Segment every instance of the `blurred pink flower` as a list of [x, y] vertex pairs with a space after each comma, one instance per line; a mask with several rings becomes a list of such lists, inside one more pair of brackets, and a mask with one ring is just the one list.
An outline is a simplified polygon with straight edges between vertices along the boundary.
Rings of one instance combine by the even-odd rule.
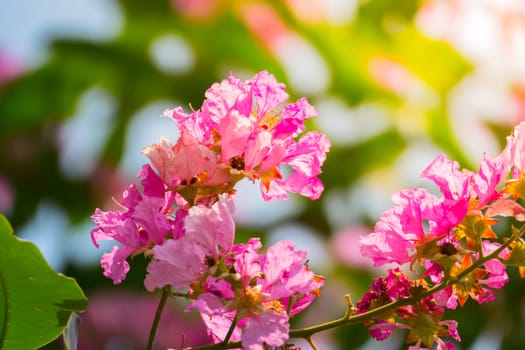
[[6, 178], [0, 175], [0, 213], [6, 214], [10, 212], [14, 205], [15, 198], [15, 194], [14, 190]]
[[278, 14], [272, 6], [266, 3], [260, 2], [253, 2], [251, 3], [244, 3], [241, 8], [241, 16], [252, 33], [269, 51], [276, 53], [278, 42], [288, 35], [290, 31], [285, 22], [280, 18]]
[[332, 237], [330, 243], [330, 247], [339, 261], [349, 267], [364, 269], [370, 269], [372, 265], [369, 258], [362, 256], [359, 246], [359, 239], [369, 233], [370, 231], [366, 226], [352, 226], [351, 227], [347, 227], [336, 233]]
[[377, 57], [371, 59], [369, 62], [369, 69], [372, 79], [382, 87], [397, 94], [405, 94], [410, 87], [415, 81], [415, 76], [405, 67], [401, 64], [387, 57]]
[[0, 52], [0, 86], [5, 84], [19, 77], [24, 71], [24, 67], [22, 63], [13, 56], [5, 52]]
[[217, 13], [219, 7], [222, 1], [223, 0], [172, 0], [171, 2], [173, 7], [175, 11], [191, 18], [204, 20], [210, 18]]
[[[112, 346], [122, 348], [142, 349], [146, 346], [148, 335], [158, 302], [154, 295], [147, 295], [126, 291], [113, 292], [97, 291], [89, 294], [89, 306], [85, 312], [81, 314], [81, 324], [79, 330], [78, 348], [84, 350], [91, 350], [108, 349]], [[208, 344], [208, 339], [206, 333], [199, 318], [183, 313], [182, 307], [177, 304], [168, 301], [161, 318], [155, 342], [155, 349], [179, 348]]]

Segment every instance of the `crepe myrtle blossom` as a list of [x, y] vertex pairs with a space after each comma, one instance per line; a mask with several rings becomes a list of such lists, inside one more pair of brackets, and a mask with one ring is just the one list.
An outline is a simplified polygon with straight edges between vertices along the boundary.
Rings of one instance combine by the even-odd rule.
[[169, 239], [153, 248], [153, 260], [148, 264], [145, 285], [146, 289], [150, 291], [169, 285], [181, 290], [187, 288], [199, 279], [220, 261], [223, 256], [229, 252], [233, 244], [235, 229], [235, 225], [233, 219], [234, 205], [232, 197], [223, 193], [216, 202], [210, 207], [203, 205], [197, 205], [190, 208], [183, 220], [184, 234], [180, 239]]
[[401, 191], [393, 196], [395, 207], [386, 211], [381, 215], [374, 232], [361, 238], [360, 247], [363, 255], [370, 258], [374, 261], [374, 267], [378, 267], [388, 263], [395, 263], [402, 264], [415, 261], [421, 258], [427, 258], [439, 250], [439, 243], [448, 236], [451, 230], [462, 221], [468, 209], [469, 203], [468, 197], [455, 200], [444, 198], [438, 198], [424, 189], [410, 189]]
[[166, 110], [163, 115], [174, 120], [181, 136], [175, 145], [164, 139], [158, 144], [147, 147], [144, 151], [168, 187], [177, 189], [188, 200], [198, 201], [201, 196], [230, 191], [239, 180], [245, 177], [253, 181], [259, 180], [264, 200], [286, 199], [291, 191], [313, 199], [318, 199], [324, 188], [318, 177], [330, 146], [330, 142], [325, 135], [314, 131], [305, 132], [305, 120], [318, 114], [304, 97], [293, 103], [285, 104], [288, 97], [284, 85], [276, 81], [273, 75], [262, 71], [249, 80], [242, 81], [230, 74], [228, 79], [212, 85], [207, 91], [201, 108], [188, 114], [180, 107]]
[[[504, 249], [499, 255], [499, 259], [492, 259], [462, 278], [454, 284], [436, 293], [435, 297], [439, 305], [445, 306], [451, 309], [456, 309], [458, 304], [462, 307], [469, 298], [470, 298], [481, 304], [494, 300], [494, 293], [493, 289], [500, 289], [510, 280], [506, 271], [507, 267], [504, 259], [511, 254], [509, 249]], [[475, 259], [479, 257], [478, 253], [461, 255], [461, 259], [454, 264], [450, 269], [449, 275], [453, 278], [472, 265]], [[498, 242], [482, 241], [482, 251], [484, 256], [491, 254], [501, 246]], [[427, 270], [426, 274], [431, 276], [432, 282], [436, 284], [440, 283], [444, 277], [444, 273], [433, 273]]]
[[[453, 344], [444, 341], [441, 337], [451, 337], [458, 341], [460, 340], [456, 321], [442, 321], [443, 309], [438, 304], [433, 295], [431, 295], [409, 305], [404, 305], [390, 311], [384, 312], [365, 322], [369, 326], [369, 333], [374, 339], [382, 341], [388, 338], [395, 329], [409, 329], [407, 343], [416, 343], [408, 349], [423, 349], [419, 346], [423, 344], [430, 348], [436, 343], [438, 349], [454, 349]], [[424, 281], [412, 281], [402, 272], [397, 268], [388, 270], [387, 278], [379, 277], [374, 280], [369, 290], [357, 304], [357, 314], [361, 314], [401, 299], [405, 299], [422, 292], [428, 288]]]
[[149, 165], [144, 165], [138, 177], [142, 179], [141, 183], [144, 189], [143, 193], [132, 183], [124, 193], [122, 200], [118, 203], [124, 210], [104, 211], [97, 208], [91, 218], [96, 225], [91, 232], [92, 241], [97, 248], [99, 247], [98, 241], [113, 240], [120, 244], [114, 246], [109, 253], [105, 253], [100, 260], [105, 276], [112, 279], [115, 284], [120, 283], [125, 277], [130, 268], [129, 264], [126, 260], [129, 256], [143, 253], [149, 250], [154, 245], [162, 244], [166, 237], [179, 238], [183, 233], [180, 220], [185, 216], [185, 210], [181, 208], [174, 215], [172, 207], [175, 198], [171, 192], [166, 192], [166, 188], [163, 182], [155, 173]]
[[[514, 202], [505, 199], [501, 186], [511, 168], [517, 142], [510, 137], [507, 146], [498, 156], [492, 158], [485, 154], [478, 171], [461, 170], [458, 163], [449, 159], [444, 155], [438, 155], [422, 173], [422, 177], [434, 181], [443, 196], [438, 197], [421, 188], [408, 189], [401, 191], [393, 196], [394, 208], [386, 211], [382, 214], [372, 233], [361, 238], [360, 245], [362, 254], [372, 259], [375, 267], [390, 263], [404, 264], [405, 263], [437, 258], [444, 244], [463, 239], [467, 242], [465, 249], [479, 247], [483, 238], [495, 238], [490, 226], [497, 221], [482, 214], [484, 210], [494, 216], [512, 216], [525, 219], [524, 210]], [[471, 230], [461, 230], [461, 226], [475, 226], [479, 223], [487, 228], [482, 232], [475, 232]]]
[[269, 247], [265, 253], [258, 253], [263, 246], [258, 238], [252, 238], [247, 243], [234, 245], [231, 250], [231, 283], [229, 288], [219, 288], [200, 294], [187, 309], [197, 309], [207, 327], [210, 338], [214, 343], [223, 341], [230, 328], [235, 327], [230, 340], [241, 340], [243, 349], [262, 350], [265, 346], [276, 347], [284, 345], [289, 337], [289, 318], [307, 307], [319, 293], [319, 289], [323, 283], [323, 279], [312, 272], [305, 263], [306, 250], [295, 250], [295, 244], [289, 241], [280, 241]]
[[408, 350], [420, 350], [431, 349], [434, 343], [436, 344], [436, 350], [452, 350], [455, 348], [452, 342], [443, 341], [442, 337], [450, 337], [457, 341], [461, 341], [457, 328], [457, 322], [453, 320], [447, 320], [441, 321], [442, 313], [438, 312], [430, 313], [424, 313], [420, 312], [412, 315], [412, 318], [408, 318], [408, 323], [396, 322], [379, 322], [369, 327], [369, 333], [375, 339], [381, 341], [389, 337], [392, 332], [396, 329], [406, 329], [410, 332], [407, 338], [407, 343], [416, 343], [408, 347]]

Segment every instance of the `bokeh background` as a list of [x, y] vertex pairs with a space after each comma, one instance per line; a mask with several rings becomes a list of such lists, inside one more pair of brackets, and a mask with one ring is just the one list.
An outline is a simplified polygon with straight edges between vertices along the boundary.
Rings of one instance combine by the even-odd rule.
[[[131, 0], [1, 0], [0, 5], [0, 212], [8, 217], [18, 235], [36, 243], [55, 270], [75, 277], [91, 301], [82, 318], [79, 349], [143, 349], [156, 305], [156, 295], [148, 295], [143, 288], [144, 261], [135, 257], [129, 277], [118, 287], [103, 277], [97, 260], [109, 247], [93, 248], [89, 232], [93, 226], [89, 219], [95, 208], [108, 208], [134, 178], [146, 158], [139, 153], [142, 147], [157, 142], [161, 135], [176, 140], [178, 133], [172, 122], [159, 116], [166, 107], [200, 108], [206, 88], [231, 73], [245, 79], [264, 68], [285, 83], [292, 100], [305, 95], [321, 114], [307, 126], [327, 133], [333, 145], [321, 177], [327, 189], [320, 200], [313, 202], [296, 196], [285, 202], [262, 202], [256, 185], [241, 182], [237, 198], [238, 242], [245, 241], [250, 235], [261, 235], [266, 243], [288, 238], [309, 251], [311, 269], [327, 277], [321, 298], [294, 323], [297, 328], [342, 316], [345, 310], [344, 293], [350, 293], [357, 302], [379, 271], [371, 271], [371, 263], [359, 257], [358, 237], [371, 231], [381, 212], [391, 206], [390, 196], [401, 188], [430, 185], [418, 177], [423, 168], [441, 151], [474, 171], [484, 151], [495, 156], [513, 126], [525, 118], [525, 4], [520, 0], [277, 0], [273, 1], [191, 0], [153, 1]], [[510, 284], [497, 293], [497, 301], [480, 306], [470, 302], [463, 309], [447, 313], [446, 318], [458, 318], [462, 349], [516, 349], [525, 347], [525, 282], [514, 273]], [[196, 315], [183, 313], [184, 303], [171, 302], [162, 320], [157, 346], [161, 349], [203, 344], [207, 339]], [[354, 326], [321, 333], [313, 337], [322, 349], [386, 349], [407, 348], [401, 330], [383, 344], [370, 340], [364, 327]], [[46, 348], [61, 349], [59, 340]]]

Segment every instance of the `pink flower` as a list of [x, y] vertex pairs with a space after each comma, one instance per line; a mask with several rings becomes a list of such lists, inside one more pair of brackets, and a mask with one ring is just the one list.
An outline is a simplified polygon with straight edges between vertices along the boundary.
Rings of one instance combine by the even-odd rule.
[[[245, 244], [237, 244], [231, 248], [231, 262], [235, 275], [234, 280], [239, 281], [240, 285], [232, 284], [233, 295], [217, 291], [204, 293], [198, 296], [188, 309], [198, 309], [208, 329], [212, 341], [217, 342], [223, 341], [228, 329], [232, 326], [233, 318], [237, 321], [234, 335], [239, 335], [244, 349], [263, 349], [265, 344], [276, 347], [282, 345], [288, 340], [289, 324], [288, 320], [290, 316], [287, 312], [288, 309], [292, 315], [302, 310], [313, 301], [312, 295], [315, 295], [322, 284], [322, 280], [314, 275], [304, 263], [306, 256], [306, 252], [302, 250], [296, 251], [293, 243], [288, 241], [277, 242], [273, 245], [263, 254], [257, 253], [262, 247], [259, 238], [252, 238]], [[293, 305], [288, 305], [293, 299]]]
[[103, 255], [101, 261], [105, 276], [112, 279], [116, 285], [122, 281], [129, 270], [129, 265], [126, 260], [130, 255], [140, 253], [146, 250], [153, 244], [161, 244], [168, 234], [178, 237], [181, 233], [178, 229], [177, 219], [171, 218], [171, 205], [174, 197], [165, 193], [163, 183], [147, 164], [138, 175], [143, 178], [144, 194], [141, 194], [135, 185], [131, 185], [124, 193], [120, 204], [124, 207], [126, 211], [109, 211], [105, 212], [97, 208], [92, 218], [96, 225], [91, 232], [92, 240], [95, 246], [99, 248], [98, 241], [105, 240], [114, 240], [120, 243], [120, 246], [114, 246], [110, 252]]
[[382, 341], [388, 338], [392, 333], [396, 329], [410, 329], [410, 327], [402, 323], [396, 322], [391, 322], [381, 321], [383, 322], [378, 322], [371, 326], [368, 329], [371, 336], [378, 341]]
[[397, 300], [401, 298], [405, 298], [410, 296], [409, 291], [413, 283], [408, 279], [406, 275], [397, 268], [395, 269], [388, 270], [388, 274], [386, 278], [380, 277], [376, 278], [372, 283], [369, 290], [364, 295], [362, 299], [357, 304], [357, 314], [363, 313]]
[[[317, 176], [321, 173], [321, 169], [331, 145], [325, 135], [314, 132], [305, 132], [304, 121], [317, 113], [304, 97], [291, 104], [283, 105], [288, 97], [283, 84], [277, 82], [273, 76], [264, 71], [257, 74], [250, 80], [243, 82], [230, 74], [228, 79], [212, 85], [205, 94], [206, 98], [201, 109], [187, 115], [180, 107], [165, 111], [163, 115], [175, 121], [183, 139], [174, 146], [165, 141], [147, 148], [145, 152], [164, 181], [169, 186], [190, 186], [198, 190], [205, 186], [212, 187], [217, 193], [226, 192], [233, 188], [236, 182], [245, 177], [253, 181], [260, 180], [261, 191], [265, 200], [288, 198], [288, 193], [297, 193], [313, 199], [318, 199], [324, 188]], [[293, 171], [284, 179], [282, 174], [282, 165], [286, 165]]]
[[218, 201], [210, 207], [199, 205], [191, 207], [184, 219], [183, 223], [185, 235], [179, 239], [169, 239], [161, 245], [156, 245], [153, 249], [153, 259], [146, 268], [148, 273], [144, 282], [147, 290], [152, 291], [157, 288], [161, 288], [167, 285], [171, 285], [178, 289], [183, 289], [187, 288], [218, 262], [222, 255], [230, 250], [233, 244], [235, 229], [233, 218], [234, 207], [232, 198], [227, 195], [221, 195]]
[[[493, 259], [488, 261], [484, 264], [485, 268], [489, 271], [489, 275], [482, 281], [483, 284], [491, 288], [500, 289], [510, 280], [506, 272], [507, 266], [498, 259]], [[483, 240], [482, 245], [482, 251], [484, 255], [489, 255], [501, 246], [498, 242], [491, 242], [487, 240]], [[509, 253], [509, 249], [505, 249], [499, 254], [502, 259]]]
[[[424, 257], [429, 245], [435, 245], [440, 240], [446, 237], [452, 229], [460, 223], [467, 213], [469, 202], [469, 196], [453, 199], [440, 199], [434, 196], [424, 189], [411, 189], [401, 191], [393, 196], [395, 207], [383, 213], [375, 227], [375, 232], [361, 238], [360, 245], [362, 254], [372, 259], [376, 268], [390, 262], [401, 264], [412, 262], [416, 258]], [[453, 197], [451, 190], [447, 196]]]

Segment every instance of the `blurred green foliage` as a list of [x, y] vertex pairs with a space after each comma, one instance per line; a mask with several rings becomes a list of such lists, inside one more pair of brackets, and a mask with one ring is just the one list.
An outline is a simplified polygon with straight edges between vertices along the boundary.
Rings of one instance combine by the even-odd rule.
[[[118, 36], [110, 41], [96, 42], [57, 38], [51, 45], [52, 56], [43, 65], [0, 88], [0, 173], [14, 189], [16, 201], [8, 216], [15, 229], [30, 220], [41, 200], [49, 200], [64, 208], [73, 223], [80, 223], [112, 196], [118, 197], [120, 193], [107, 193], [109, 177], [99, 177], [102, 171], [116, 172], [123, 153], [127, 126], [132, 116], [147, 104], [162, 100], [174, 100], [199, 108], [206, 90], [212, 83], [224, 79], [229, 69], [237, 76], [266, 69], [286, 84], [293, 100], [303, 94], [295, 91], [286, 68], [269, 45], [248, 26], [241, 10], [248, 2], [220, 1], [212, 14], [201, 19], [181, 12], [168, 1], [121, 0], [120, 5], [124, 18], [124, 26]], [[460, 147], [452, 131], [447, 109], [447, 98], [453, 88], [472, 69], [471, 64], [447, 43], [429, 38], [420, 33], [412, 18], [423, 2], [414, 0], [403, 1], [375, 0], [361, 2], [353, 19], [339, 25], [325, 21], [302, 21], [284, 1], [265, 1], [287, 30], [300, 36], [315, 48], [326, 64], [331, 79], [326, 91], [307, 96], [314, 106], [328, 96], [335, 96], [350, 108], [366, 103], [381, 104], [388, 113], [388, 124], [382, 132], [361, 142], [345, 144], [334, 143], [321, 177], [328, 191], [347, 191], [373, 171], [390, 167], [409, 144], [421, 138], [429, 140], [437, 147], [464, 166], [471, 167], [472, 162]], [[56, 134], [62, 123], [74, 114], [80, 96], [92, 87], [101, 87], [115, 99], [117, 105], [114, 115], [115, 125], [92, 176], [86, 179], [72, 180], [60, 171]], [[496, 327], [499, 319], [505, 319], [504, 348], [513, 349], [525, 345], [522, 335], [523, 317], [516, 305], [524, 302], [522, 281], [516, 278], [498, 295], [497, 306], [472, 304], [449, 317], [460, 319], [460, 333], [463, 339], [462, 347], [468, 348], [487, 325]], [[394, 62], [416, 77], [437, 96], [436, 103], [420, 107], [401, 94], [386, 87], [371, 72], [370, 63], [377, 58]], [[149, 54], [152, 43], [166, 33], [182, 37], [194, 52], [193, 69], [179, 74], [167, 74], [154, 63]], [[327, 242], [336, 229], [327, 218], [323, 198], [315, 202], [302, 200], [303, 210], [291, 219], [314, 228]], [[328, 286], [332, 278], [343, 281], [359, 297], [371, 281], [371, 273], [337, 264], [325, 279]], [[66, 273], [76, 278], [86, 292], [112, 284], [103, 278], [99, 267], [85, 268], [68, 265]], [[368, 338], [364, 327], [337, 330], [334, 339], [342, 349], [359, 348]], [[124, 285], [115, 288], [142, 288], [144, 269], [134, 267]], [[404, 133], [400, 118], [419, 126], [414, 133]], [[378, 217], [362, 216], [360, 222], [371, 227]], [[251, 227], [239, 227], [240, 236], [253, 233]], [[278, 222], [264, 228], [269, 230], [283, 222]], [[315, 120], [309, 126], [316, 129]]]

